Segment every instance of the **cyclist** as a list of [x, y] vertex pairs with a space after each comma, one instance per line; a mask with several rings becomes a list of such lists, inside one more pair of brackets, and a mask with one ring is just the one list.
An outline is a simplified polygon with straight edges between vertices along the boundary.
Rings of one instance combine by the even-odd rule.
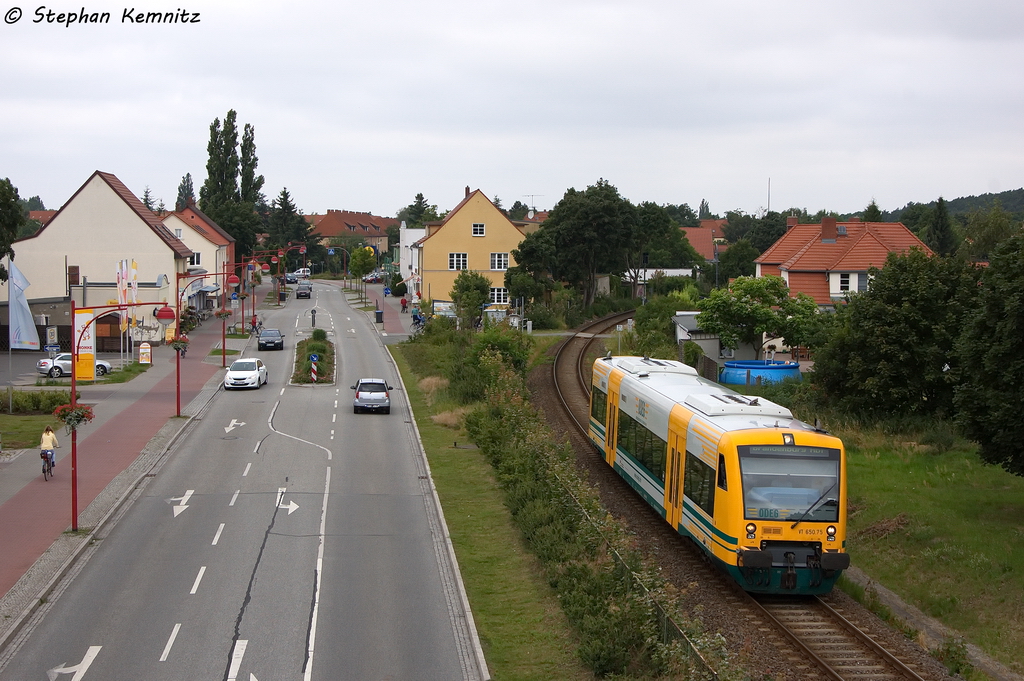
[[40, 446], [41, 453], [41, 457], [47, 457], [50, 463], [51, 467], [55, 467], [55, 458], [54, 449], [60, 446], [51, 426], [47, 425], [42, 434]]

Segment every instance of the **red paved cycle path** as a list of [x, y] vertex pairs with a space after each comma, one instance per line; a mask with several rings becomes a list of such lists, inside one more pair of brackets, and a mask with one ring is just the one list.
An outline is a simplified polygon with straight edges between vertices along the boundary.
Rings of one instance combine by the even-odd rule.
[[[147, 444], [176, 412], [176, 376], [173, 370], [141, 397], [111, 418], [94, 432], [77, 442], [78, 481], [78, 512], [82, 512], [111, 481], [138, 457]], [[44, 481], [41, 473], [0, 507], [0, 596], [6, 593], [61, 534], [72, 526], [71, 507], [71, 455], [60, 460], [52, 480]], [[207, 328], [191, 334], [191, 355], [196, 358], [183, 360], [181, 375], [181, 404], [185, 407], [220, 368], [197, 360], [208, 355], [214, 343], [220, 340], [220, 329]], [[70, 436], [63, 436], [62, 447], [70, 448]], [[31, 450], [23, 456], [36, 456]]]

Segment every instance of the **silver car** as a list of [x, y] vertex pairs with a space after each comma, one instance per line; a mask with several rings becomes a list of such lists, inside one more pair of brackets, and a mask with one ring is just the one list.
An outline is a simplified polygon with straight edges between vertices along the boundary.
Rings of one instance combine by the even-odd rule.
[[[72, 358], [72, 353], [60, 353], [54, 359], [46, 358], [40, 359], [37, 363], [36, 368], [38, 373], [55, 378], [71, 374]], [[111, 363], [101, 359], [95, 359], [95, 376], [103, 376], [109, 373], [112, 369]]]
[[262, 360], [258, 358], [241, 358], [235, 360], [228, 368], [224, 381], [224, 390], [239, 388], [253, 388], [258, 389], [268, 382], [268, 369]]
[[353, 403], [353, 413], [359, 413], [363, 411], [382, 411], [386, 414], [390, 414], [390, 400], [389, 391], [393, 389], [384, 379], [374, 378], [362, 378], [356, 384], [350, 387], [356, 392]]

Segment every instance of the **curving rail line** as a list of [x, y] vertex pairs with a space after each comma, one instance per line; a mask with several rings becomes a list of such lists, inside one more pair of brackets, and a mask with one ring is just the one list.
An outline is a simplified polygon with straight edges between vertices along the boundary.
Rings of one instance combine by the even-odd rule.
[[[879, 681], [900, 680], [925, 681], [913, 669], [888, 651], [852, 622], [818, 597], [785, 598], [781, 597], [754, 597], [733, 585], [742, 604], [773, 624], [792, 644], [806, 662], [815, 667], [815, 674], [839, 681]], [[582, 436], [586, 437], [589, 419], [590, 368], [596, 354], [593, 349], [596, 341], [607, 337], [606, 333], [633, 315], [631, 311], [602, 318], [588, 324], [564, 341], [557, 349], [552, 367], [553, 381], [561, 405]], [[689, 551], [703, 567], [708, 579], [723, 579], [702, 558], [697, 549]]]

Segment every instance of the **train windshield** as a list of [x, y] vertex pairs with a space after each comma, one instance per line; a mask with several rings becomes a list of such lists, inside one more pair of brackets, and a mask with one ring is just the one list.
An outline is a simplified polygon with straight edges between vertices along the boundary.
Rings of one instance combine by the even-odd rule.
[[837, 522], [839, 518], [839, 493], [840, 449], [786, 445], [752, 445], [737, 447], [742, 477], [745, 519], [752, 520], [793, 520]]

